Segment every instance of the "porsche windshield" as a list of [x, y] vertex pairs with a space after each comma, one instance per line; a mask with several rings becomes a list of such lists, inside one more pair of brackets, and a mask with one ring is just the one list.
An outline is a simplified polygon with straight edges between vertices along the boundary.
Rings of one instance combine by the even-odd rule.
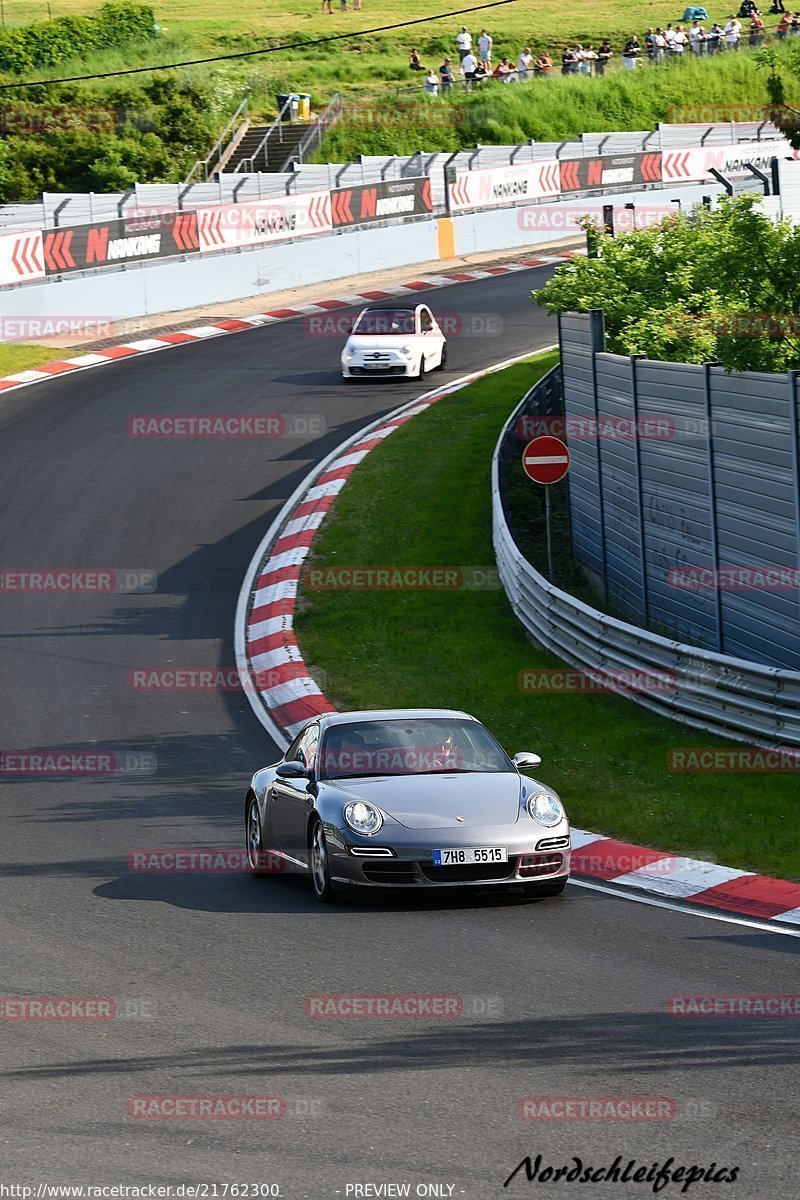
[[368, 310], [361, 315], [352, 331], [356, 335], [386, 335], [407, 336], [415, 333], [415, 310], [387, 310]]
[[450, 772], [501, 772], [516, 771], [514, 765], [492, 736], [478, 722], [456, 719], [406, 719], [358, 722], [332, 726], [325, 736], [319, 759], [319, 778], [328, 780], [379, 775], [414, 775]]

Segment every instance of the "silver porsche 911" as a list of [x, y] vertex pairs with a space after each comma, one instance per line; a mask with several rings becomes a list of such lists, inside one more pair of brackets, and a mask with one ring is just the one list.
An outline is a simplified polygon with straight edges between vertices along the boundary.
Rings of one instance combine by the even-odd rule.
[[328, 902], [339, 887], [412, 888], [514, 886], [535, 897], [558, 895], [569, 877], [570, 829], [560, 798], [551, 788], [522, 774], [540, 765], [539, 755], [521, 751], [511, 760], [480, 722], [459, 710], [399, 710], [329, 713], [310, 721], [295, 738], [280, 761], [255, 773], [244, 803], [248, 862], [254, 875], [287, 869], [309, 874], [318, 900]]

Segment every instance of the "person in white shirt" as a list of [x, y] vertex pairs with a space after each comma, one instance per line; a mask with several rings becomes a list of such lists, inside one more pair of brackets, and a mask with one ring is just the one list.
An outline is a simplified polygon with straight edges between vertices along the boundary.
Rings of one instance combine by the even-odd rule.
[[732, 13], [724, 28], [726, 46], [728, 50], [738, 50], [741, 31], [741, 24]]
[[690, 47], [694, 54], [699, 56], [705, 54], [705, 30], [699, 21], [695, 21], [691, 27], [689, 33], [689, 37]]
[[673, 52], [678, 55], [682, 54], [689, 40], [681, 25], [678, 25], [673, 40]]
[[471, 51], [472, 45], [472, 38], [466, 27], [464, 25], [456, 38], [456, 41], [461, 61]]
[[655, 47], [654, 60], [656, 63], [663, 62], [667, 49], [667, 43], [664, 33], [660, 27], [657, 27], [654, 40]]
[[676, 32], [669, 23], [664, 33], [666, 45], [666, 51], [668, 56], [675, 53], [675, 45], [674, 47]]
[[523, 52], [519, 55], [517, 67], [518, 80], [522, 81], [530, 79], [534, 62], [530, 47], [526, 47]]
[[493, 40], [486, 30], [482, 30], [478, 42], [478, 56], [479, 60], [487, 71], [491, 71], [491, 61], [493, 45]]
[[430, 68], [426, 77], [424, 87], [426, 92], [435, 96], [438, 96], [439, 79], [433, 68]]
[[478, 66], [478, 60], [471, 50], [466, 53], [462, 59], [460, 67], [460, 72], [465, 78], [467, 91], [471, 90], [475, 77], [475, 72]]
[[585, 75], [590, 76], [594, 74], [594, 65], [598, 58], [597, 54], [594, 50], [592, 44], [588, 44], [582, 52], [580, 66], [580, 72]]

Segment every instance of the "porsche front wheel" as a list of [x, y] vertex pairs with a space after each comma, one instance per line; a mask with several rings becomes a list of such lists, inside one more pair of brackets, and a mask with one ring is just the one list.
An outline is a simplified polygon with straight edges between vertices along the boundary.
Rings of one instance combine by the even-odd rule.
[[323, 903], [330, 903], [333, 899], [334, 890], [330, 875], [327, 844], [321, 822], [316, 820], [311, 832], [310, 859], [311, 876], [316, 898]]

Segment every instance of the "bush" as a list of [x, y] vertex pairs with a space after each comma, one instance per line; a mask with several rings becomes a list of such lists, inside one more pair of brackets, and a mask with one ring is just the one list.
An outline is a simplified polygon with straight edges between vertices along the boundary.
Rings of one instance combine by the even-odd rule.
[[787, 222], [775, 222], [761, 210], [754, 195], [722, 200], [714, 210], [699, 206], [691, 216], [675, 215], [656, 227], [614, 237], [594, 227], [600, 257], [572, 260], [533, 296], [552, 313], [604, 309], [608, 351], [625, 355], [642, 353], [653, 359], [694, 363], [718, 361], [729, 371], [749, 370], [779, 372], [800, 368], [800, 320], [797, 313], [796, 282], [800, 268], [800, 227]]
[[69, 16], [0, 31], [0, 70], [16, 74], [24, 73], [35, 68], [55, 66], [72, 58], [79, 58], [99, 49], [122, 46], [135, 41], [142, 41], [155, 36], [154, 10], [148, 5], [120, 1], [103, 5], [95, 16], [83, 17]]
[[180, 180], [195, 160], [205, 154], [218, 134], [219, 118], [209, 90], [174, 76], [155, 76], [143, 84], [120, 84], [94, 89], [66, 85], [48, 92], [46, 106], [32, 107], [19, 114], [29, 122], [24, 136], [0, 138], [0, 203], [35, 201], [43, 191], [123, 191], [138, 181], [164, 182]]

